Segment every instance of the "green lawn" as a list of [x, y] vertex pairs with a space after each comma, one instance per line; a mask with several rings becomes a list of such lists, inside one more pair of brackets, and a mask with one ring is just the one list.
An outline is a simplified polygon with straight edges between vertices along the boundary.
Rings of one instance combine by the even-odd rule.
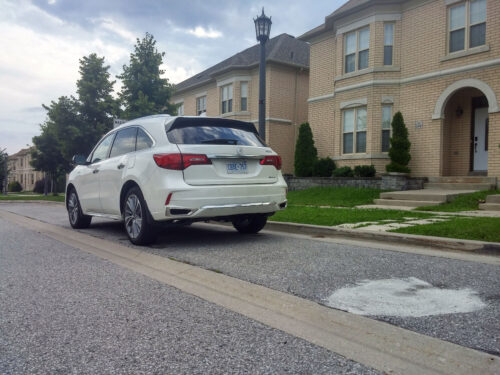
[[347, 223], [354, 223], [370, 221], [392, 220], [397, 221], [402, 221], [406, 218], [426, 218], [434, 216], [433, 214], [420, 213], [404, 211], [391, 210], [369, 209], [335, 208], [324, 208], [297, 206], [290, 206], [286, 209], [278, 212], [270, 218], [271, 221], [300, 223], [317, 225], [332, 226]]
[[56, 196], [54, 196], [50, 194], [46, 196], [42, 195], [37, 195], [26, 193], [18, 194], [20, 193], [10, 193], [7, 195], [0, 194], [0, 201], [11, 200], [30, 200], [37, 201], [35, 200], [44, 201], [49, 201], [64, 202], [65, 198], [65, 194], [60, 194]]
[[287, 194], [287, 197], [289, 205], [335, 206], [338, 207], [353, 207], [359, 205], [369, 204], [373, 203], [373, 199], [379, 198], [380, 193], [384, 190], [365, 188], [357, 188], [343, 187], [339, 188], [329, 187], [317, 187], [298, 191], [292, 191]]
[[493, 194], [500, 194], [500, 190], [492, 190], [488, 191], [482, 191], [469, 194], [460, 195], [455, 199], [451, 202], [436, 206], [430, 206], [418, 207], [417, 210], [431, 211], [444, 212], [456, 212], [463, 211], [478, 210], [479, 206], [479, 200], [484, 201], [488, 195]]
[[477, 217], [473, 218], [453, 217], [449, 221], [403, 228], [390, 231], [392, 232], [443, 237], [476, 240], [492, 242], [500, 242], [500, 218], [493, 218]]

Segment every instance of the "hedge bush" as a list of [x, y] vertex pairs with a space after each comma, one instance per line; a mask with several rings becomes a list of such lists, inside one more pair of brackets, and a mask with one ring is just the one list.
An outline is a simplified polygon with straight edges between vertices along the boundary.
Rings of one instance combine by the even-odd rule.
[[44, 181], [42, 178], [41, 180], [37, 180], [35, 183], [33, 191], [34, 193], [43, 194], [44, 192]]
[[11, 192], [21, 192], [23, 189], [21, 185], [18, 181], [13, 181], [9, 183], [8, 187], [8, 191]]
[[327, 157], [325, 158], [321, 158], [316, 160], [313, 165], [312, 171], [312, 175], [316, 177], [328, 177], [332, 176], [332, 172], [334, 171], [336, 167], [335, 163], [331, 158]]
[[362, 165], [358, 166], [354, 166], [354, 176], [359, 177], [374, 177], [376, 174], [376, 170], [374, 166], [375, 165]]
[[300, 125], [299, 130], [299, 134], [297, 139], [295, 151], [294, 166], [294, 172], [297, 177], [307, 177], [312, 176], [313, 165], [317, 159], [317, 150], [314, 145], [313, 135], [310, 126], [307, 122]]
[[354, 175], [352, 168], [348, 166], [343, 166], [345, 167], [338, 168], [333, 171], [333, 176], [336, 177], [353, 177]]
[[411, 143], [408, 138], [408, 130], [404, 122], [404, 118], [401, 112], [397, 112], [394, 116], [391, 124], [392, 128], [392, 136], [390, 139], [390, 144], [389, 155], [391, 162], [386, 167], [386, 172], [391, 172], [410, 173], [410, 169], [407, 166], [411, 159], [410, 151]]

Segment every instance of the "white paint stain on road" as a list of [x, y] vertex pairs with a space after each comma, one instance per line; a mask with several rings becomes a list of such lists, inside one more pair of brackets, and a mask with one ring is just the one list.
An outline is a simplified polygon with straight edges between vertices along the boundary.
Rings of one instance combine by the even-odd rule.
[[483, 308], [487, 305], [482, 301], [474, 290], [468, 288], [459, 290], [438, 288], [429, 283], [414, 277], [401, 279], [365, 280], [360, 282], [355, 286], [342, 288], [334, 292], [325, 302], [328, 306], [361, 315], [376, 315], [406, 317], [419, 317], [433, 315], [472, 312]]

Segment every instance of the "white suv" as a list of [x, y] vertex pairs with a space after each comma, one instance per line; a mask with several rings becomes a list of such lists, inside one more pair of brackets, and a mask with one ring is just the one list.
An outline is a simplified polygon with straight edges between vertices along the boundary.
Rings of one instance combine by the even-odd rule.
[[72, 228], [84, 228], [89, 226], [93, 215], [122, 220], [131, 243], [142, 245], [153, 242], [161, 223], [189, 223], [197, 221], [216, 220], [230, 221], [240, 233], [256, 233], [264, 227], [269, 216], [286, 207], [286, 184], [281, 173], [281, 158], [260, 140], [254, 124], [235, 120], [203, 117], [173, 117], [166, 115], [155, 115], [130, 121], [112, 130], [103, 137], [88, 157], [77, 155], [72, 159], [76, 166], [69, 176], [66, 192], [66, 204]]

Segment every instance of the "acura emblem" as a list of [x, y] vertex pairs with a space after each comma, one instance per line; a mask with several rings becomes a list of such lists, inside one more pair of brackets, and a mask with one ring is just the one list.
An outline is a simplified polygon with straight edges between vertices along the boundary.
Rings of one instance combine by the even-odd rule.
[[238, 155], [242, 155], [243, 154], [243, 150], [242, 147], [238, 147], [236, 151]]

